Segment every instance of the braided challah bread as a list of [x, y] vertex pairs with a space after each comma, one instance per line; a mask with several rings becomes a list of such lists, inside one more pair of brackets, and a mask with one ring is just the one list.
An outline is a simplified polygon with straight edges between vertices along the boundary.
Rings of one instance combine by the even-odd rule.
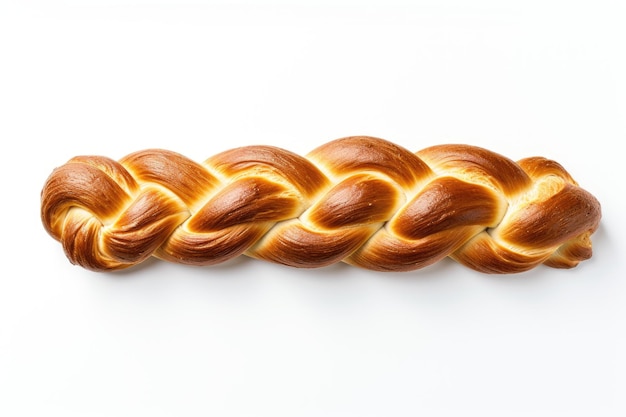
[[382, 139], [361, 136], [339, 139], [325, 144], [303, 157], [283, 149], [267, 146], [251, 146], [224, 151], [200, 164], [167, 150], [145, 150], [131, 154], [118, 161], [98, 156], [78, 156], [52, 172], [41, 193], [41, 217], [48, 234], [60, 241], [70, 262], [98, 271], [126, 268], [153, 256], [169, 261], [197, 265], [212, 265], [243, 255], [296, 267], [320, 267], [342, 261], [361, 267], [383, 271], [405, 271], [421, 268], [448, 256], [473, 269], [489, 273], [518, 273], [542, 264], [558, 268], [571, 268], [592, 255], [590, 236], [597, 228], [601, 215], [600, 204], [589, 192], [582, 190], [560, 164], [538, 156], [515, 162], [485, 149], [466, 145], [444, 145], [431, 147], [414, 153]]

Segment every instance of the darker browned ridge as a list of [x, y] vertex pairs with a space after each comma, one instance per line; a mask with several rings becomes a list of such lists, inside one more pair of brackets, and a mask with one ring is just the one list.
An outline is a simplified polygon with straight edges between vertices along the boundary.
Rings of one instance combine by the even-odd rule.
[[537, 157], [514, 162], [489, 150], [466, 145], [439, 145], [413, 153], [393, 143], [377, 138], [360, 136], [340, 139], [324, 144], [305, 157], [271, 146], [251, 146], [229, 150], [198, 163], [171, 151], [155, 149], [136, 152], [118, 161], [98, 156], [77, 156], [52, 172], [41, 193], [41, 218], [48, 233], [62, 244], [69, 261], [95, 271], [124, 269], [154, 256], [168, 261], [196, 265], [212, 265], [243, 255], [296, 267], [320, 267], [342, 261], [365, 268], [383, 271], [405, 271], [421, 268], [448, 256], [473, 269], [489, 273], [518, 273], [542, 264], [558, 268], [571, 268], [592, 255], [590, 236], [597, 228], [601, 217], [600, 203], [589, 193], [581, 188], [557, 162]]

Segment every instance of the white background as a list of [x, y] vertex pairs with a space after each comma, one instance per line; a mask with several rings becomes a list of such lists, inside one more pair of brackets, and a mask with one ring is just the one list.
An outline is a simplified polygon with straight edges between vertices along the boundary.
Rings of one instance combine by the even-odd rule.
[[[2, 215], [0, 290], [0, 416], [626, 416], [626, 325], [624, 160], [621, 148], [626, 134], [626, 13], [621, 1], [429, 2], [345, 2], [286, 3], [171, 1], [24, 1], [0, 1], [0, 112]], [[413, 150], [440, 143], [459, 142], [483, 146], [514, 159], [538, 154], [557, 160], [604, 205], [602, 226], [594, 236], [594, 257], [573, 270], [555, 270], [544, 267], [516, 276], [483, 276], [448, 260], [420, 271], [393, 275], [368, 272], [342, 264], [316, 270], [296, 270], [243, 257], [213, 268], [192, 268], [154, 260], [122, 274], [95, 274], [69, 264], [59, 245], [44, 232], [39, 217], [39, 191], [52, 169], [78, 154], [99, 154], [117, 158], [147, 147], [167, 147], [200, 161], [220, 151], [240, 145], [270, 144], [304, 154], [330, 139], [357, 134], [380, 136]]]

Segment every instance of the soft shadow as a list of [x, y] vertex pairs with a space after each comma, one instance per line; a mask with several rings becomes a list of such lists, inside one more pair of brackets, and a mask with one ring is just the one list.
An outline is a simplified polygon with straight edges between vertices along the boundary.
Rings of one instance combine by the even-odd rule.
[[177, 274], [185, 271], [199, 272], [203, 273], [212, 272], [207, 275], [217, 276], [226, 275], [227, 273], [235, 271], [239, 269], [248, 262], [254, 261], [245, 256], [240, 256], [216, 265], [203, 266], [183, 264], [178, 264], [160, 259], [155, 257], [151, 257], [140, 263], [127, 268], [115, 271], [104, 272], [103, 274], [112, 277], [122, 277], [126, 279], [145, 275], [147, 273], [162, 273], [173, 266], [178, 269]]
[[409, 280], [418, 280], [422, 282], [435, 281], [439, 281], [451, 278], [459, 274], [461, 265], [449, 258], [445, 258], [437, 262], [416, 270], [400, 272], [389, 272], [382, 273], [374, 271], [368, 271], [369, 273], [377, 275], [385, 279], [402, 281]]
[[155, 268], [157, 264], [162, 263], [158, 258], [150, 257], [144, 261], [139, 264], [134, 265], [130, 267], [116, 271], [104, 272], [105, 275], [113, 277], [122, 277], [126, 278], [140, 275], [139, 273], [148, 271]]

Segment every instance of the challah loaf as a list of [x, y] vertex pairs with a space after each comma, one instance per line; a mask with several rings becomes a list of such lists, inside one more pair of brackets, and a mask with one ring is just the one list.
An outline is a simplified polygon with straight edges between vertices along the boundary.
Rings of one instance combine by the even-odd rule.
[[144, 150], [126, 156], [118, 162], [101, 156], [78, 156], [53, 171], [41, 193], [41, 216], [46, 232], [61, 242], [69, 261], [95, 271], [123, 269], [153, 256], [169, 261], [195, 265], [212, 265], [243, 255], [296, 267], [320, 267], [340, 261], [378, 271], [405, 271], [421, 268], [449, 256], [469, 268], [488, 273], [518, 273], [542, 264], [558, 268], [571, 268], [592, 255], [590, 236], [597, 228], [601, 216], [600, 203], [589, 193], [581, 188], [558, 163], [541, 157], [526, 158], [516, 163], [489, 150], [466, 145], [435, 146], [414, 153], [382, 139], [361, 136], [339, 139], [325, 144], [303, 157], [283, 149], [267, 146], [249, 146], [221, 152], [200, 164], [167, 150]]

